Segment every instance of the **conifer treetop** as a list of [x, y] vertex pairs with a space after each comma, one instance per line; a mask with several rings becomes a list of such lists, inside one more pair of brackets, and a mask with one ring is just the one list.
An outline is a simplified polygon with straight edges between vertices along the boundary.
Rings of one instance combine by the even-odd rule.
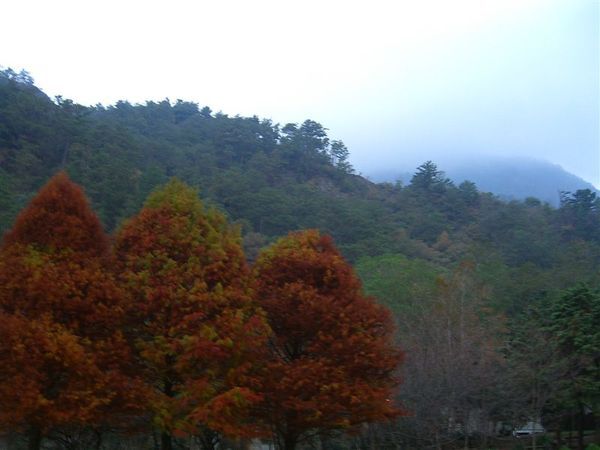
[[25, 209], [18, 216], [12, 229], [3, 238], [3, 248], [16, 244], [32, 246], [41, 251], [70, 250], [92, 256], [100, 256], [106, 254], [109, 246], [109, 241], [96, 214], [92, 211], [89, 202], [81, 188], [70, 180], [66, 172], [59, 172], [44, 186]]

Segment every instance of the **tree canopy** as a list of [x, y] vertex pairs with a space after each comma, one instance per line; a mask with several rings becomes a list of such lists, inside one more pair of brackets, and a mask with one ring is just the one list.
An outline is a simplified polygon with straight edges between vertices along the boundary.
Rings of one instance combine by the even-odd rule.
[[251, 389], [248, 379], [260, 358], [262, 345], [267, 329], [261, 312], [254, 304], [250, 289], [251, 282], [237, 231], [228, 225], [223, 216], [215, 210], [206, 210], [193, 189], [174, 179], [163, 188], [150, 195], [143, 209], [119, 230], [115, 241], [116, 266], [120, 281], [126, 285], [129, 294], [128, 315], [128, 330], [135, 345], [135, 356], [145, 385], [147, 409], [152, 411], [154, 424], [162, 430], [162, 450], [172, 449], [172, 436], [177, 432], [198, 432], [200, 425], [232, 435], [253, 433], [238, 418], [240, 411], [260, 398]]
[[109, 271], [108, 239], [80, 188], [71, 182], [63, 172], [50, 180], [19, 216], [14, 227], [6, 236], [0, 251], [0, 317], [1, 325], [0, 356], [3, 369], [0, 379], [0, 427], [11, 426], [31, 432], [30, 448], [39, 448], [41, 436], [50, 430], [68, 425], [111, 422], [119, 414], [135, 410], [137, 400], [134, 380], [126, 373], [129, 351], [120, 329], [123, 313], [121, 290]]
[[281, 239], [260, 255], [255, 267], [258, 294], [273, 332], [270, 344], [271, 353], [263, 385], [264, 399], [261, 416], [274, 431], [281, 449], [293, 450], [298, 443], [320, 434], [351, 428], [361, 423], [389, 419], [401, 413], [392, 402], [392, 391], [398, 382], [395, 372], [402, 356], [393, 342], [392, 319], [388, 311], [363, 294], [359, 280], [335, 248], [331, 239], [313, 230], [294, 233]]

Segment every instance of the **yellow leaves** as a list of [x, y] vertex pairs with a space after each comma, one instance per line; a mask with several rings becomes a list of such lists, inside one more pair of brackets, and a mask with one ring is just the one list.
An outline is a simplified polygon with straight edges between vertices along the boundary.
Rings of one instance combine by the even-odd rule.
[[[250, 396], [241, 397], [233, 391], [227, 395], [235, 383], [240, 383], [255, 366], [259, 352], [254, 346], [263, 343], [266, 328], [263, 317], [256, 315], [250, 291], [249, 273], [240, 244], [239, 231], [230, 227], [222, 214], [217, 211], [204, 209], [194, 190], [173, 179], [168, 185], [150, 195], [141, 212], [122, 227], [116, 236], [115, 247], [119, 280], [127, 289], [132, 333], [136, 341], [135, 362], [143, 374], [147, 390], [164, 392], [145, 405], [154, 414], [156, 425], [164, 430], [187, 429], [192, 425], [189, 420], [218, 422], [216, 410], [233, 419], [231, 408]], [[169, 395], [158, 386], [166, 376], [172, 389]], [[228, 432], [234, 432], [240, 420], [230, 420], [227, 426]]]
[[37, 250], [31, 246], [27, 246], [27, 249], [22, 252], [23, 256], [24, 254], [23, 260], [25, 264], [32, 268], [41, 268], [47, 261], [47, 257], [41, 252]]
[[218, 333], [214, 326], [207, 324], [203, 324], [198, 331], [197, 330], [199, 336], [203, 337], [205, 340], [214, 341], [218, 338]]
[[195, 190], [177, 179], [173, 178], [164, 186], [151, 193], [144, 205], [146, 208], [159, 208], [167, 206], [172, 209], [177, 213], [189, 215], [194, 218], [199, 218], [203, 213], [203, 207]]
[[248, 419], [249, 408], [255, 405], [261, 398], [261, 397], [249, 389], [238, 386], [234, 386], [229, 389], [215, 394], [207, 401], [198, 403], [192, 411], [189, 416], [192, 422], [201, 424], [211, 429], [222, 433], [228, 436], [245, 437], [252, 437], [264, 434], [257, 428], [257, 424]]

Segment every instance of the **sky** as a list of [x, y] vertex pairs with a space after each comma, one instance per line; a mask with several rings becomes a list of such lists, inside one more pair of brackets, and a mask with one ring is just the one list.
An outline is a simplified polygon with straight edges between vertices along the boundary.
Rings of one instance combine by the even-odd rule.
[[112, 104], [121, 99], [136, 103], [167, 98], [192, 101], [230, 115], [257, 115], [282, 124], [314, 119], [328, 129], [331, 138], [344, 140], [350, 151], [352, 164], [365, 175], [390, 166], [409, 171], [425, 160], [440, 162], [441, 169], [457, 156], [468, 159], [483, 155], [523, 156], [552, 162], [600, 187], [600, 30], [600, 0], [390, 0], [348, 1], [228, 0], [214, 1], [192, 0], [85, 0], [22, 0], [3, 3], [0, 33], [0, 66], [28, 70], [39, 87], [51, 96], [61, 95], [84, 105]]

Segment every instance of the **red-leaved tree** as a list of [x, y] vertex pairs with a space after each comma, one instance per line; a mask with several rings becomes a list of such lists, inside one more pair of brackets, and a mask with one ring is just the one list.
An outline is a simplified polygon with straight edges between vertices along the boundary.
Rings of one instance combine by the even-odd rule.
[[259, 256], [254, 271], [257, 282], [257, 295], [265, 311], [273, 333], [270, 343], [270, 355], [262, 387], [264, 398], [259, 415], [272, 429], [278, 449], [294, 450], [298, 443], [335, 430], [350, 430], [362, 423], [380, 421], [397, 416], [401, 412], [392, 404], [393, 392], [398, 383], [395, 372], [402, 355], [393, 342], [393, 326], [390, 312], [362, 293], [360, 282], [349, 265], [335, 248], [331, 238], [311, 230], [292, 234], [281, 239]]
[[151, 194], [141, 212], [124, 225], [116, 237], [117, 272], [129, 291], [129, 334], [135, 346], [138, 366], [144, 379], [147, 399], [145, 406], [152, 416], [153, 423], [161, 432], [161, 446], [163, 450], [171, 450], [176, 433], [197, 433], [206, 428], [230, 435], [254, 435], [256, 430], [245, 415], [246, 408], [261, 398], [251, 390], [253, 369], [261, 358], [267, 329], [263, 313], [256, 307], [252, 297], [250, 276], [240, 244], [239, 232], [228, 225], [222, 214], [204, 208], [195, 191], [174, 179], [162, 189]]
[[39, 449], [44, 433], [64, 427], [103, 424], [135, 408], [135, 383], [125, 374], [129, 358], [128, 347], [119, 329], [123, 316], [120, 301], [122, 294], [110, 273], [109, 241], [81, 189], [69, 180], [66, 174], [60, 173], [51, 179], [19, 216], [13, 228], [7, 234], [0, 249], [0, 398], [0, 428], [25, 430], [29, 433], [29, 449]]

